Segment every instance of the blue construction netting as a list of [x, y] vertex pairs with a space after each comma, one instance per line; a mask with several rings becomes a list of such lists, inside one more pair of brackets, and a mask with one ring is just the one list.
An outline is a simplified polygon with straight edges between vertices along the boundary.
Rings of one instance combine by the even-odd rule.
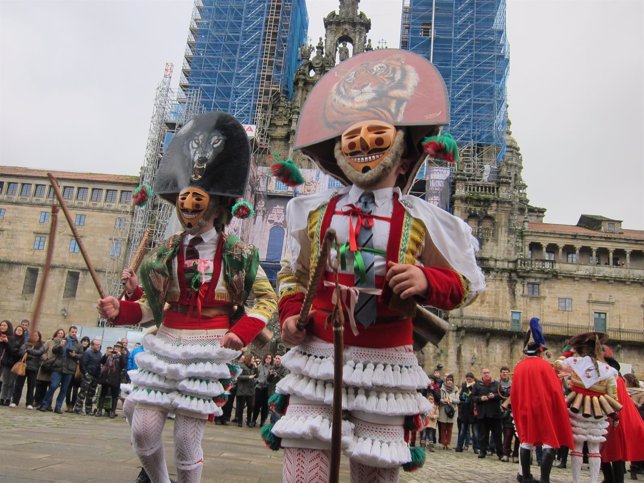
[[[280, 87], [284, 95], [290, 96], [299, 47], [306, 37], [308, 18], [304, 0], [196, 0], [188, 38], [183, 73], [179, 83], [185, 93], [196, 88], [200, 91], [200, 102], [206, 110], [219, 110], [231, 113], [243, 123], [254, 124], [259, 92], [264, 45], [269, 43], [275, 46], [275, 52], [269, 54], [272, 64], [272, 82]], [[279, 26], [275, 42], [265, 42], [267, 17], [272, 8], [279, 13]]]
[[407, 0], [404, 5], [401, 46], [432, 60], [443, 76], [450, 96], [451, 124], [448, 128], [459, 144], [496, 146], [497, 161], [501, 160], [505, 151], [505, 137], [507, 118], [506, 84], [509, 62], [509, 52], [506, 35], [505, 20], [505, 0]]

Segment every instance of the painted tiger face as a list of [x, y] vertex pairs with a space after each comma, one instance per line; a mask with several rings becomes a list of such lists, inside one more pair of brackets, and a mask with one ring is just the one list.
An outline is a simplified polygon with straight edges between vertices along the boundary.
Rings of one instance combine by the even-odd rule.
[[406, 64], [399, 58], [393, 56], [381, 60], [364, 62], [338, 80], [333, 87], [324, 107], [324, 121], [331, 126], [346, 126], [349, 122], [353, 123], [370, 119], [376, 119], [394, 124], [402, 119], [407, 102], [413, 95], [418, 83], [418, 75], [414, 67]]

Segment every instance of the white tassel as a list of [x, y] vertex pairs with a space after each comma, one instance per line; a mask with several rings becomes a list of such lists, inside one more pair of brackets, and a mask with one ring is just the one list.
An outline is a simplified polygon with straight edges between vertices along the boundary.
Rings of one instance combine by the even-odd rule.
[[314, 379], [309, 379], [309, 380], [303, 393], [302, 396], [308, 398], [306, 399], [311, 399], [315, 397], [316, 391], [316, 380]]
[[376, 410], [378, 399], [376, 395], [375, 391], [370, 393], [367, 399], [366, 407], [366, 411], [368, 412], [372, 412]]
[[348, 410], [348, 398], [347, 391], [348, 390], [344, 389], [342, 391], [342, 402], [341, 400], [342, 408], [344, 411]]
[[332, 380], [334, 375], [334, 361], [332, 357], [322, 359], [320, 366], [318, 378], [324, 380]]
[[377, 461], [380, 457], [381, 448], [382, 444], [379, 440], [374, 440], [371, 449], [370, 455], [372, 458], [372, 462], [373, 460]]
[[373, 386], [382, 386], [384, 382], [384, 365], [380, 363], [376, 365], [373, 376]]
[[314, 356], [308, 356], [306, 363], [302, 371], [302, 374], [309, 376], [313, 376], [312, 369], [315, 358]]
[[366, 387], [368, 388], [372, 387], [373, 383], [373, 379], [374, 371], [375, 367], [373, 363], [368, 363], [365, 368], [363, 372], [362, 383], [362, 387]]
[[333, 401], [333, 384], [331, 383], [326, 383], [325, 386], [325, 390], [324, 403], [328, 405], [331, 405]]
[[383, 391], [383, 393], [379, 393], [376, 411], [381, 414], [387, 414], [387, 402], [386, 395]]
[[386, 387], [394, 387], [397, 385], [394, 381], [392, 366], [389, 364], [385, 366], [384, 373], [384, 378], [383, 385]]
[[366, 398], [365, 391], [363, 388], [359, 388], [357, 391], [356, 397], [355, 397], [353, 410], [364, 411], [366, 410], [367, 399]]
[[349, 360], [345, 365], [343, 368], [343, 381], [346, 385], [347, 381], [351, 380], [353, 372], [355, 367], [355, 363], [353, 360]]
[[363, 457], [369, 455], [371, 452], [371, 440], [367, 439], [363, 437], [359, 437], [358, 441], [353, 450], [353, 455], [356, 456]]
[[350, 410], [355, 407], [356, 391], [354, 388], [348, 388], [346, 389], [348, 397], [347, 401], [348, 409]]
[[315, 393], [315, 400], [318, 401], [324, 401], [325, 397], [325, 386], [324, 381], [322, 381], [318, 380], [316, 384]]
[[319, 358], [314, 358], [313, 363], [311, 367], [310, 377], [319, 378], [319, 375], [321, 363], [321, 359]]
[[394, 415], [399, 413], [399, 409], [397, 405], [396, 400], [394, 393], [388, 393], [387, 398], [387, 413]]
[[362, 386], [362, 378], [363, 374], [364, 366], [362, 362], [358, 362], [355, 366], [353, 373], [351, 377], [346, 383], [347, 385], [358, 386]]
[[415, 389], [415, 384], [412, 380], [412, 378], [409, 369], [406, 367], [402, 367], [401, 372], [401, 381], [400, 388], [408, 390]]

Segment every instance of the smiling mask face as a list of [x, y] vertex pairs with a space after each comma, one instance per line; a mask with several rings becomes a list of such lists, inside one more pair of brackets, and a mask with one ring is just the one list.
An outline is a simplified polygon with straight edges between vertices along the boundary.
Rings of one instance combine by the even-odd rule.
[[374, 120], [359, 122], [351, 126], [342, 134], [341, 141], [342, 151], [351, 167], [359, 173], [365, 174], [374, 169], [383, 161], [393, 144], [396, 134], [396, 128], [392, 125], [385, 122]]
[[397, 130], [394, 126], [383, 121], [372, 120], [357, 123], [349, 127], [342, 135], [336, 144], [335, 151], [336, 160], [340, 169], [350, 182], [364, 189], [371, 188], [387, 177], [400, 163], [405, 146], [404, 135], [404, 130]]
[[195, 232], [202, 226], [210, 210], [208, 210], [210, 203], [210, 195], [200, 188], [189, 186], [181, 191], [177, 199], [176, 206], [179, 219], [181, 223], [188, 232]]

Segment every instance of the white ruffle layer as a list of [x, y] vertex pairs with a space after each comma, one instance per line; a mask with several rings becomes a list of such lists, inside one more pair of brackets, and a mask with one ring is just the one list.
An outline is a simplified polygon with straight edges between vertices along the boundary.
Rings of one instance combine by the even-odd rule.
[[[317, 439], [327, 442], [331, 442], [331, 437], [332, 431], [330, 418], [320, 415], [290, 415], [287, 413], [276, 422], [272, 429], [272, 433], [281, 438], [304, 439], [308, 440]], [[348, 449], [352, 443], [352, 438], [353, 424], [346, 420], [342, 422], [342, 449]]]
[[194, 379], [187, 379], [177, 383], [177, 388], [180, 392], [206, 398], [213, 398], [225, 392], [225, 391], [222, 385], [219, 381], [214, 381]]
[[[396, 364], [374, 361], [360, 361], [348, 360], [343, 366], [343, 383], [349, 386], [368, 388], [393, 388], [405, 390], [425, 389], [429, 383], [429, 379], [422, 368], [416, 364]], [[333, 380], [334, 357], [330, 356], [307, 354], [298, 348], [294, 348], [282, 357], [282, 364], [292, 373], [320, 380], [329, 381]]]
[[168, 339], [149, 334], [143, 338], [143, 344], [146, 349], [155, 353], [162, 357], [177, 361], [194, 360], [203, 360], [221, 362], [228, 362], [235, 359], [240, 355], [240, 351], [230, 349], [222, 348], [218, 341], [212, 340], [207, 343], [197, 343], [173, 342]]
[[[398, 416], [421, 414], [430, 410], [428, 401], [419, 393], [415, 391], [399, 391], [371, 390], [363, 388], [345, 387], [343, 391], [343, 398], [342, 405], [344, 410], [357, 411], [383, 415]], [[289, 374], [277, 384], [276, 389], [277, 393], [295, 395], [316, 402], [331, 405], [333, 400], [333, 383], [321, 380], [317, 380], [306, 376], [295, 374]]]
[[222, 409], [217, 406], [212, 399], [205, 399], [197, 397], [192, 397], [184, 394], [180, 394], [173, 400], [173, 407], [177, 410], [183, 410], [206, 415], [212, 414], [216, 416], [221, 416], [223, 413]]
[[169, 380], [164, 377], [152, 372], [145, 370], [137, 369], [139, 370], [134, 370], [128, 371], [128, 374], [132, 383], [138, 386], [143, 386], [147, 388], [169, 391], [176, 389], [176, 381]]
[[161, 407], [170, 411], [173, 407], [173, 402], [178, 393], [174, 391], [172, 392], [165, 392], [153, 390], [148, 391], [142, 388], [134, 387], [128, 398], [131, 401], [137, 403], [142, 403]]
[[606, 435], [609, 424], [606, 418], [599, 419], [589, 418], [585, 418], [581, 415], [570, 412], [569, 411], [574, 441], [579, 442], [585, 441], [601, 443], [606, 441], [605, 435]]
[[180, 380], [188, 378], [222, 379], [231, 378], [230, 371], [226, 363], [220, 363], [208, 361], [190, 362], [172, 362], [161, 359], [151, 352], [147, 351], [139, 354], [137, 361], [139, 368], [159, 374], [164, 374], [166, 378], [171, 379]]
[[166, 392], [154, 390], [147, 390], [143, 388], [135, 387], [128, 397], [128, 399], [135, 403], [142, 403], [148, 405], [159, 406], [169, 411], [175, 411], [182, 410], [203, 415], [208, 415], [213, 414], [216, 416], [220, 416], [224, 413], [214, 402], [211, 398], [206, 399], [178, 393], [177, 391]]
[[350, 448], [346, 452], [351, 458], [365, 465], [376, 467], [386, 467], [399, 466], [411, 461], [411, 453], [407, 444], [403, 441], [394, 441], [388, 442], [366, 437], [354, 438]]

